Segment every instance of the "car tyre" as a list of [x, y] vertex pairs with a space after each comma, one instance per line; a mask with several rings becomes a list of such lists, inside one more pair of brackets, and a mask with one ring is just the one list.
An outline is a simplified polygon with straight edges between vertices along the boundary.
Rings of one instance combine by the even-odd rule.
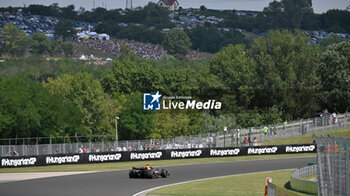
[[163, 169], [161, 169], [161, 173], [160, 174], [163, 178], [167, 178], [168, 176], [169, 175], [167, 170]]

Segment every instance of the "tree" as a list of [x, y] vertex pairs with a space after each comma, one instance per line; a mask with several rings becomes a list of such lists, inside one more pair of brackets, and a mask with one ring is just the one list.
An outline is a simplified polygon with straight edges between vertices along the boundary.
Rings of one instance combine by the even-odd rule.
[[312, 0], [283, 0], [280, 2], [282, 2], [284, 14], [285, 23], [286, 27], [292, 29], [296, 29], [294, 28], [300, 29], [304, 20], [307, 20], [306, 16], [313, 13], [312, 2]]
[[121, 111], [118, 114], [120, 118], [119, 123], [119, 132], [121, 140], [132, 140], [148, 138], [154, 128], [154, 120], [155, 120], [154, 116], [155, 114], [151, 112], [143, 111], [142, 98], [142, 94], [138, 92], [135, 92], [128, 95], [126, 95], [126, 99], [121, 103], [122, 107]]
[[62, 49], [65, 55], [68, 56], [72, 56], [74, 54], [73, 45], [70, 43], [62, 43]]
[[74, 27], [73, 28], [73, 24], [70, 20], [62, 19], [55, 25], [55, 34], [54, 34], [56, 39], [62, 38], [64, 42], [66, 39], [72, 38], [75, 34], [76, 33]]
[[244, 45], [229, 45], [218, 52], [212, 59], [210, 63], [210, 72], [217, 77], [224, 86], [224, 99], [226, 102], [225, 106], [229, 111], [237, 112], [238, 107], [248, 109], [250, 103], [253, 98], [253, 92], [256, 75], [255, 72], [254, 62], [246, 53]]
[[4, 40], [4, 47], [5, 53], [9, 53], [12, 56], [20, 56], [24, 55], [25, 52], [30, 43], [30, 41], [23, 31], [20, 31], [16, 26], [11, 23], [5, 25], [0, 34], [0, 39]]
[[165, 36], [162, 44], [167, 50], [169, 54], [176, 55], [185, 56], [188, 52], [191, 46], [190, 38], [189, 38], [185, 32], [178, 29], [173, 29], [169, 31]]
[[121, 46], [121, 53], [118, 59], [122, 62], [133, 61], [135, 60], [136, 56], [134, 52], [134, 51], [131, 50], [130, 46], [124, 44], [124, 45]]
[[341, 42], [342, 42], [342, 40], [339, 36], [335, 35], [331, 35], [323, 39], [319, 42], [320, 49], [323, 51], [326, 51], [328, 47], [329, 46], [333, 44], [337, 44]]
[[350, 33], [350, 11], [344, 10], [338, 10], [332, 9], [334, 10], [329, 10], [325, 13], [321, 15], [320, 20], [320, 27], [325, 30], [329, 32], [346, 33]]
[[49, 6], [34, 4], [29, 5], [28, 8], [25, 8], [26, 12], [30, 12], [31, 14], [36, 15], [49, 16], [58, 17], [59, 15], [60, 9], [59, 11], [58, 3], [54, 3]]
[[193, 134], [198, 134], [199, 130], [194, 123], [190, 122], [193, 120], [189, 117], [193, 117], [192, 113], [187, 113], [182, 111], [180, 112], [172, 110], [164, 110], [155, 114], [155, 126], [150, 135], [149, 134], [149, 138], [159, 139], [164, 138], [172, 138], [178, 136], [185, 136]]
[[113, 67], [106, 73], [102, 79], [101, 83], [105, 91], [111, 95], [113, 95], [116, 93], [124, 93], [128, 94], [132, 92], [150, 92], [158, 90], [161, 76], [160, 77], [159, 71], [153, 68], [149, 61], [141, 60], [137, 63], [134, 52], [130, 50], [129, 46], [122, 46], [122, 53], [117, 61], [113, 62]]
[[266, 16], [268, 20], [268, 26], [271, 28], [281, 28], [283, 25], [283, 12], [282, 3], [278, 1], [274, 1], [269, 3], [269, 6], [264, 8], [263, 12]]
[[303, 36], [300, 31], [292, 32], [285, 30], [283, 31], [275, 30], [270, 32], [264, 37], [260, 37], [254, 41], [251, 54], [257, 64], [257, 76], [255, 104], [260, 108], [266, 108], [275, 107], [285, 115], [284, 117], [299, 118], [303, 117], [306, 118], [311, 116], [319, 109], [317, 97], [317, 93], [320, 87], [317, 72], [319, 68], [320, 56], [319, 50], [314, 46], [308, 44], [308, 37]]
[[350, 77], [350, 41], [340, 43], [329, 46], [325, 53], [323, 53], [322, 57], [322, 61], [320, 71], [321, 78], [322, 90], [325, 96], [323, 103], [324, 108], [327, 108], [332, 111], [343, 112], [348, 111], [349, 109], [350, 102], [349, 98], [350, 94], [350, 85], [349, 81]]
[[275, 1], [271, 2], [268, 7], [264, 8], [264, 13], [267, 17], [269, 24], [270, 28], [284, 28], [293, 29], [297, 28], [299, 29], [302, 27], [303, 21], [307, 21], [309, 17], [313, 14], [312, 4], [312, 0], [283, 0], [279, 2], [275, 0]]
[[199, 51], [214, 53], [218, 51], [219, 51], [222, 46], [222, 42], [224, 38], [222, 36], [215, 26], [210, 25], [209, 27], [197, 27], [191, 30], [189, 33], [190, 38], [193, 45], [192, 44], [192, 49], [197, 50], [201, 50]]
[[77, 14], [78, 13], [74, 10], [75, 8], [75, 6], [73, 5], [69, 5], [66, 7], [61, 8], [61, 14], [62, 18], [64, 18], [74, 20], [76, 18]]
[[61, 94], [68, 103], [72, 103], [76, 106], [78, 110], [84, 114], [84, 118], [81, 122], [84, 128], [80, 134], [84, 135], [97, 134], [107, 134], [113, 132], [112, 124], [114, 118], [114, 114], [108, 112], [108, 108], [109, 106], [100, 84], [98, 80], [93, 79], [92, 75], [85, 73], [80, 72], [72, 76], [66, 74], [58, 77], [56, 79], [48, 78], [48, 82], [44, 83], [44, 87], [48, 89], [51, 93], [56, 94]]
[[160, 28], [158, 29], [166, 28], [170, 28], [174, 26], [174, 24], [170, 22], [170, 16], [169, 18], [170, 11], [166, 9], [160, 7], [156, 4], [152, 2], [150, 2], [140, 11], [146, 16], [141, 18], [142, 19], [141, 23], [145, 24], [150, 27], [153, 26]]
[[45, 34], [41, 33], [35, 33], [32, 38], [32, 52], [38, 54], [43, 54], [49, 52], [51, 48], [51, 41], [47, 38]]
[[21, 75], [17, 75], [0, 82], [0, 138], [11, 137], [37, 137], [57, 135], [65, 136], [67, 134], [81, 129], [80, 122], [82, 118], [82, 114], [71, 104], [64, 101], [62, 96], [58, 94], [50, 94], [48, 90], [43, 88], [40, 83], [32, 81], [25, 76]]
[[161, 92], [166, 95], [191, 95], [195, 94], [198, 88], [196, 78], [196, 74], [194, 70], [188, 68], [186, 69], [174, 69], [176, 68], [172, 69], [166, 70], [161, 73], [162, 74], [160, 88]]
[[224, 126], [227, 126], [229, 130], [230, 129], [237, 128], [237, 120], [234, 114], [226, 114], [220, 115], [216, 117], [207, 113], [203, 113], [200, 118], [199, 120], [201, 125], [200, 131], [201, 133], [216, 132], [220, 131], [220, 132], [224, 130]]

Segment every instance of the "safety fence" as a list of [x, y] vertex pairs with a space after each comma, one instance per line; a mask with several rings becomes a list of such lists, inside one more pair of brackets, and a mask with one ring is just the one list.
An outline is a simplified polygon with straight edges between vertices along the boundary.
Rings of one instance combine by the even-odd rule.
[[318, 189], [319, 195], [324, 196], [332, 196], [337, 195], [341, 196], [350, 195], [350, 138], [338, 137], [323, 136], [319, 137], [314, 136], [316, 140], [317, 144], [318, 180]]
[[150, 160], [160, 160], [175, 159], [196, 158], [225, 157], [255, 155], [278, 154], [286, 154], [305, 153], [316, 152], [316, 146], [312, 144], [303, 144], [299, 145], [284, 145], [245, 147], [223, 148], [213, 148], [191, 149], [158, 150], [146, 151], [137, 151], [115, 152], [84, 153], [78, 153], [59, 155], [47, 155], [25, 156], [20, 156], [0, 157], [1, 167], [12, 167], [35, 166], [70, 164], [98, 163], [105, 162], [135, 161]]
[[[291, 175], [290, 185], [292, 189], [297, 191], [315, 195], [316, 194], [318, 193], [317, 173], [317, 164], [309, 166], [298, 169], [295, 170]], [[311, 179], [308, 178], [312, 177], [311, 178]]]
[[83, 153], [108, 152], [113, 151], [121, 152], [126, 151], [166, 150], [179, 149], [194, 149], [224, 147], [257, 146], [261, 145], [261, 142], [290, 137], [307, 134], [348, 127], [350, 124], [350, 117], [349, 113], [335, 115], [329, 114], [323, 114], [315, 118], [274, 125], [270, 125], [245, 129], [232, 129], [223, 127], [223, 131], [187, 136], [183, 136], [167, 139], [153, 139], [126, 141], [115, 141], [115, 136], [99, 136], [77, 137], [62, 137], [30, 138], [8, 139], [0, 139], [0, 156], [16, 156], [43, 155], [50, 154]]

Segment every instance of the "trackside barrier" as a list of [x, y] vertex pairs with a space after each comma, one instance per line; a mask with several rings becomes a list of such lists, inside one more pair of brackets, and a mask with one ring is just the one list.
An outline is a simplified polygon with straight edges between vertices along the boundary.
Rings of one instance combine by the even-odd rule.
[[311, 165], [313, 166], [302, 167], [304, 168], [297, 169], [293, 172], [292, 173], [290, 177], [291, 177], [290, 184], [292, 189], [297, 191], [315, 195], [319, 194], [318, 193], [318, 185], [317, 180], [313, 180], [303, 179], [303, 178], [317, 174], [317, 165]]
[[199, 158], [220, 157], [241, 156], [275, 154], [286, 154], [305, 153], [316, 152], [316, 146], [313, 144], [302, 144], [298, 145], [284, 145], [262, 146], [228, 148], [213, 148], [191, 149], [162, 150], [146, 151], [105, 152], [96, 153], [76, 154], [64, 154], [28, 156], [14, 157], [15, 156], [7, 157], [0, 157], [1, 166], [0, 168], [36, 166], [61, 165], [62, 164], [82, 164], [93, 163], [112, 162], [133, 161], [156, 160], [182, 159], [187, 158]]
[[268, 182], [267, 189], [267, 196], [300, 196], [300, 195], [293, 192], [285, 189], [276, 185], [271, 182]]
[[40, 155], [81, 153], [119, 151], [143, 151], [154, 150], [204, 148], [208, 148], [254, 146], [260, 146], [262, 142], [308, 134], [349, 127], [350, 125], [350, 113], [340, 114], [332, 114], [327, 113], [315, 118], [273, 125], [267, 125], [268, 132], [264, 132], [264, 126], [247, 128], [242, 129], [228, 128], [224, 130], [202, 134], [186, 136], [181, 136], [173, 138], [118, 141], [115, 135], [100, 135], [78, 136], [56, 137], [42, 137], [20, 138], [8, 138], [0, 139], [0, 156], [13, 155], [15, 151], [22, 156]]

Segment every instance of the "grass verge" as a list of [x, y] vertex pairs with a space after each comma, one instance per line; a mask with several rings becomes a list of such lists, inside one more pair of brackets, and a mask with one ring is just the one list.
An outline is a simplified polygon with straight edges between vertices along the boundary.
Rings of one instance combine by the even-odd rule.
[[[262, 145], [277, 145], [296, 144], [304, 144], [313, 143], [311, 142], [315, 139], [312, 136], [312, 134], [306, 134], [308, 135], [297, 136], [281, 139], [271, 141], [263, 142]], [[316, 136], [324, 135], [325, 137], [326, 135], [335, 136], [333, 135], [339, 136], [341, 135], [345, 137], [349, 137], [350, 135], [350, 129], [346, 128], [348, 129], [344, 129], [332, 130], [323, 132], [315, 133]]]
[[[261, 172], [257, 173], [240, 175], [218, 178], [205, 180], [166, 187], [155, 190], [149, 193], [148, 195], [157, 195], [180, 196], [230, 196], [234, 195], [245, 196], [259, 196], [264, 195], [265, 189], [265, 182], [267, 177], [271, 177], [274, 184], [287, 190], [290, 190], [289, 185], [290, 175], [295, 169], [287, 169], [289, 170], [284, 170], [269, 172]], [[300, 193], [292, 191], [302, 196], [310, 196], [307, 194]]]
[[316, 153], [306, 153], [302, 154], [294, 154], [272, 155], [263, 155], [247, 156], [233, 157], [211, 158], [184, 159], [170, 160], [143, 161], [131, 162], [125, 162], [103, 163], [90, 164], [70, 165], [43, 166], [37, 167], [10, 168], [4, 168], [0, 169], [0, 173], [14, 173], [37, 172], [58, 172], [81, 171], [101, 171], [121, 169], [128, 169], [133, 166], [138, 167], [144, 166], [145, 164], [149, 164], [153, 166], [159, 166], [182, 165], [191, 164], [210, 163], [227, 162], [248, 160], [261, 159], [269, 159], [280, 158], [295, 157], [316, 156]]

